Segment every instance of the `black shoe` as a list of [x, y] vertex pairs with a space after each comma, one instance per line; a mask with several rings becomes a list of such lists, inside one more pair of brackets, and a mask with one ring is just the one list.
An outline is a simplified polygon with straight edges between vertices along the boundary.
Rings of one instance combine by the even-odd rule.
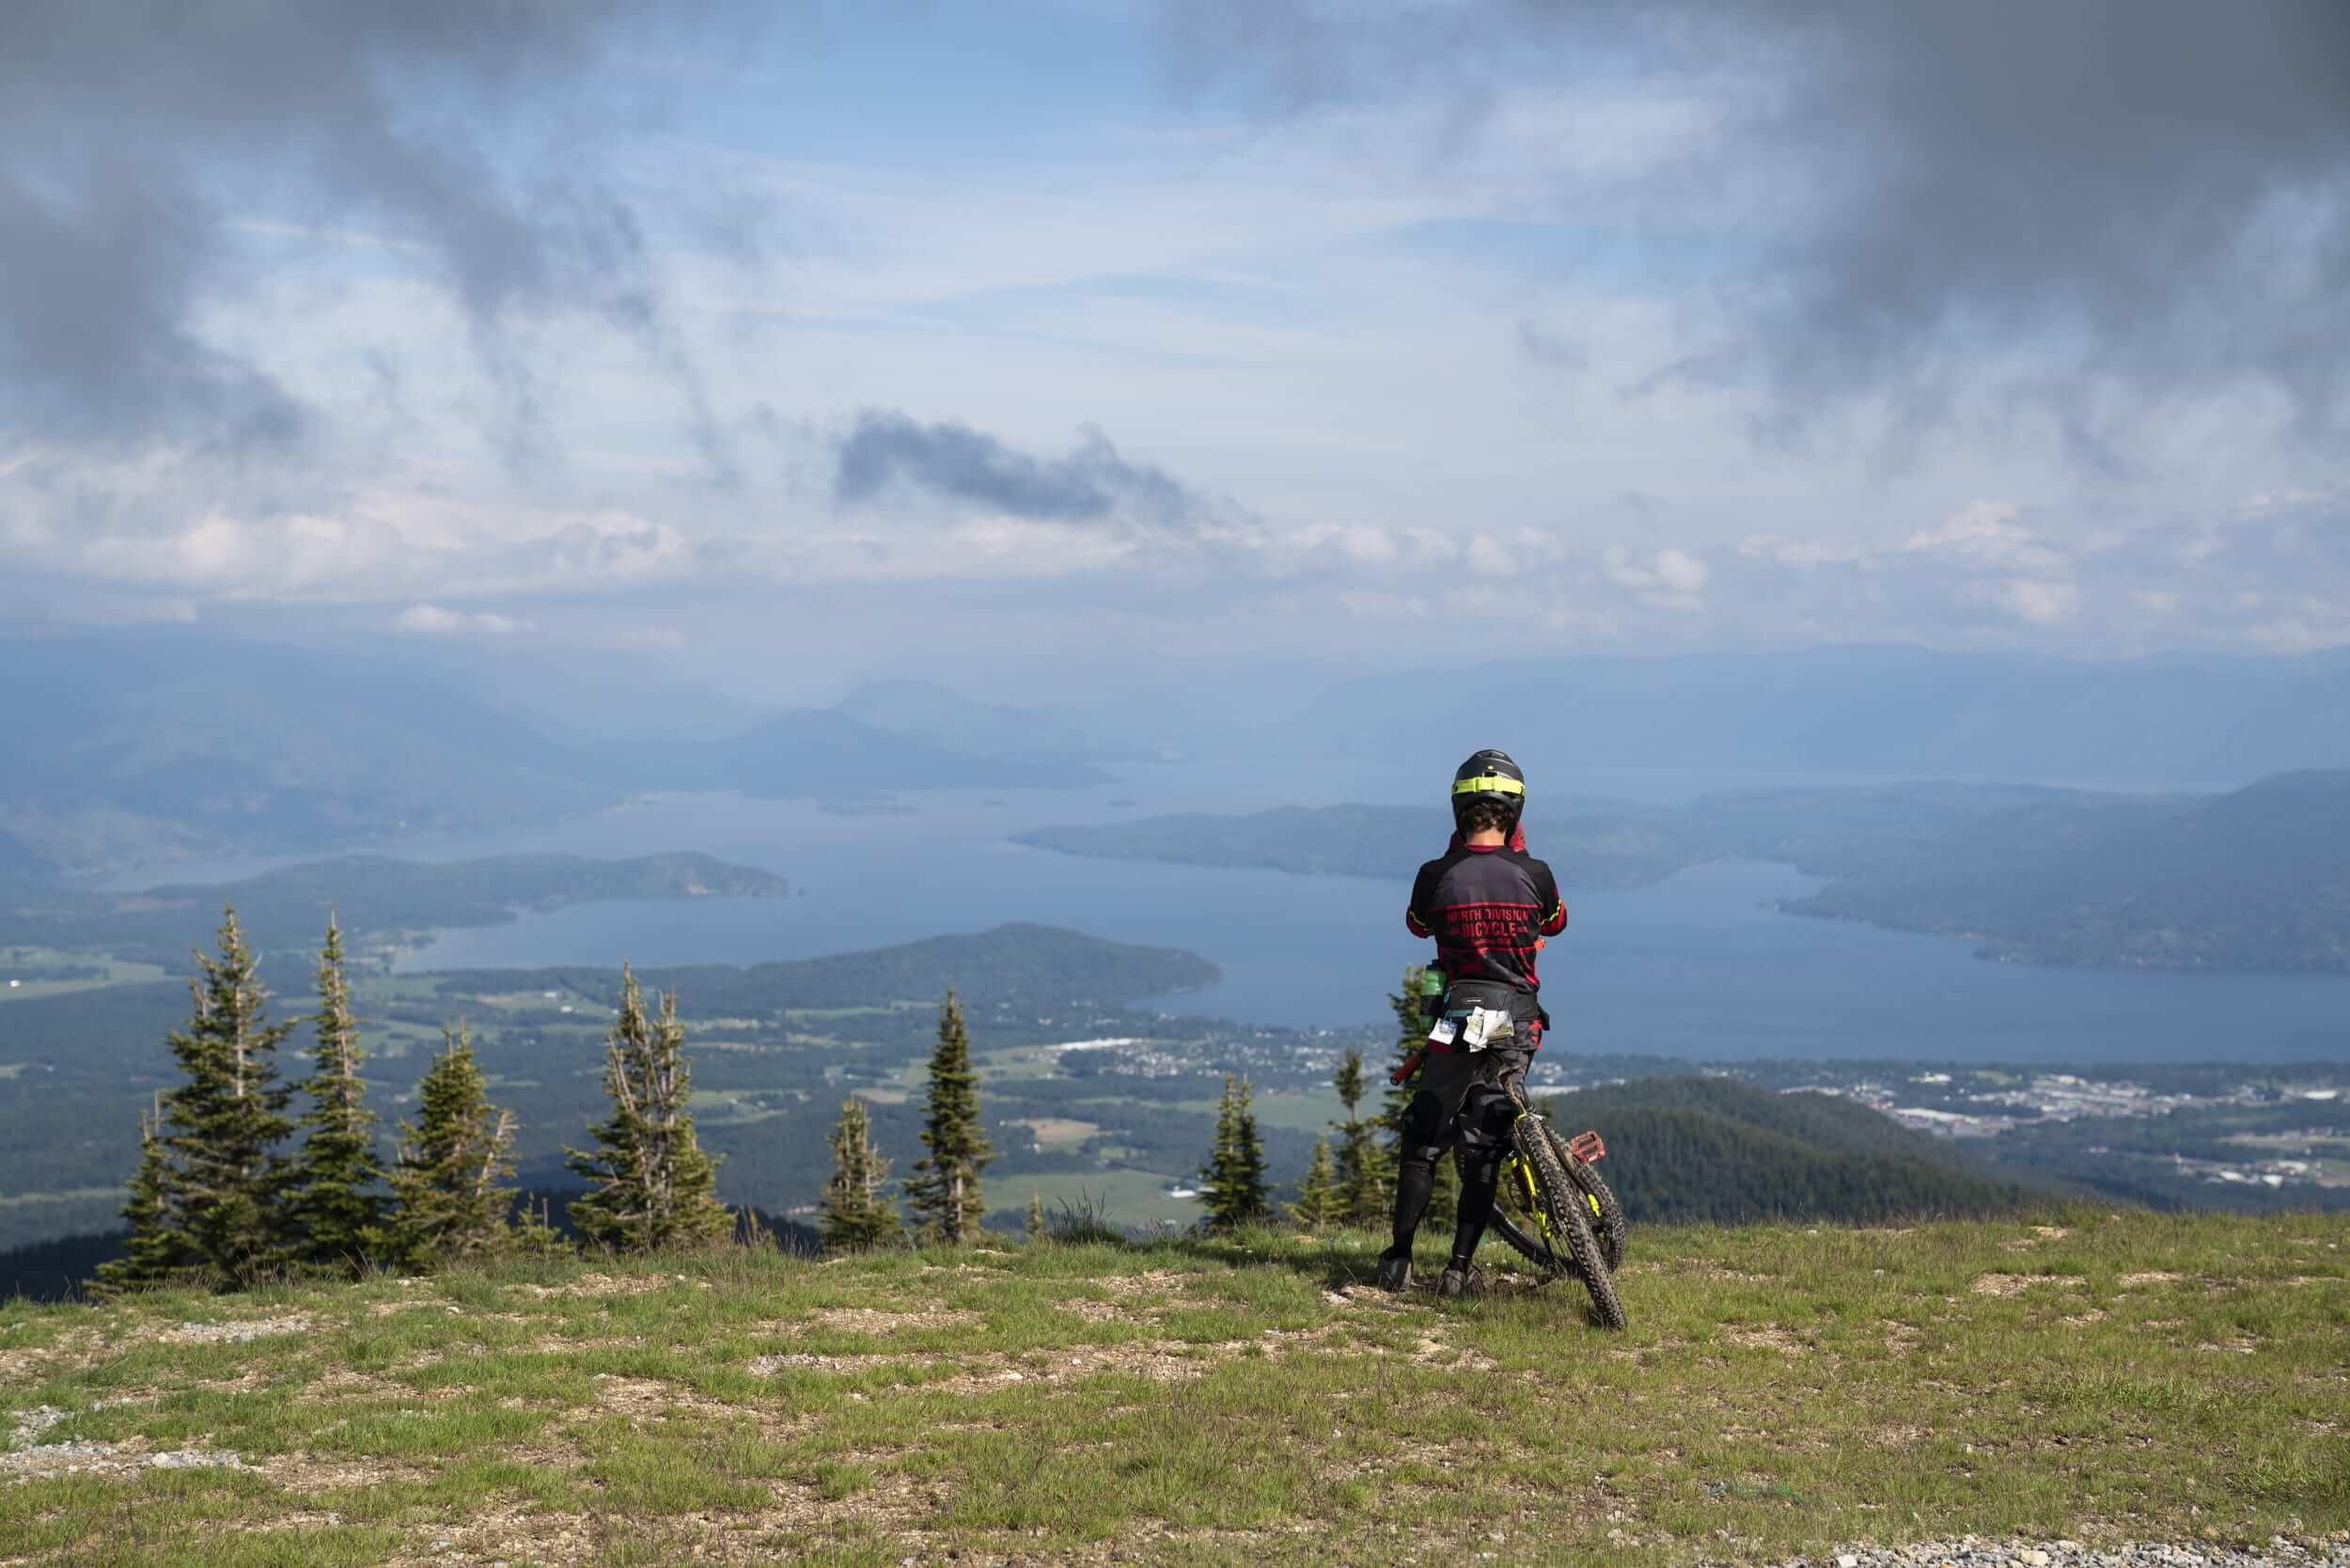
[[1412, 1263], [1409, 1252], [1398, 1253], [1391, 1247], [1380, 1255], [1374, 1274], [1374, 1283], [1378, 1288], [1391, 1292], [1400, 1293], [1408, 1289], [1412, 1279]]
[[1456, 1264], [1446, 1268], [1439, 1279], [1436, 1294], [1441, 1297], [1462, 1297], [1481, 1294], [1482, 1279], [1474, 1268]]

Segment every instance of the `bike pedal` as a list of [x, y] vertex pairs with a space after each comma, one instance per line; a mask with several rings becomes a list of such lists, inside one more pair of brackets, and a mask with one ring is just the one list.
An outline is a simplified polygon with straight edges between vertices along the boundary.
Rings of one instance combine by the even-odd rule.
[[1606, 1145], [1597, 1131], [1588, 1130], [1568, 1140], [1568, 1151], [1576, 1159], [1587, 1164], [1596, 1163], [1606, 1156]]

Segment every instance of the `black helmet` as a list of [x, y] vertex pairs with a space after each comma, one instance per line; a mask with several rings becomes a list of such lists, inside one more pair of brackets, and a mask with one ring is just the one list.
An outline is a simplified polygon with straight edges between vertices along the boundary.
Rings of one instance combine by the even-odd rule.
[[1524, 806], [1526, 787], [1522, 771], [1508, 754], [1495, 747], [1477, 751], [1458, 767], [1451, 789], [1451, 802], [1456, 820], [1472, 804], [1484, 803], [1499, 806], [1505, 814], [1504, 832], [1515, 826]]

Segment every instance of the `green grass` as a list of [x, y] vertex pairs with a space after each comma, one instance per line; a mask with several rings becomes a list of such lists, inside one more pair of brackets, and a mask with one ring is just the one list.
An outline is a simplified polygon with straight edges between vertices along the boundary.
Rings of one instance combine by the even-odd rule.
[[[1111, 1225], [1134, 1230], [1157, 1221], [1187, 1225], [1199, 1219], [1203, 1212], [1196, 1200], [1169, 1198], [1165, 1192], [1171, 1177], [1128, 1168], [1085, 1172], [1061, 1172], [1006, 1177], [990, 1184], [991, 1201], [1024, 1208], [1031, 1189], [1038, 1193], [1049, 1214], [1066, 1203], [1073, 1208], [1095, 1210]], [[1197, 1186], [1196, 1173], [1183, 1179], [1186, 1186]]]
[[[156, 964], [123, 960], [97, 951], [76, 951], [36, 947], [0, 946], [0, 1002], [60, 996], [124, 984], [149, 982], [166, 978], [166, 970]], [[99, 972], [68, 980], [37, 978], [41, 971], [57, 968], [94, 968]]]
[[[817, 1262], [742, 1249], [620, 1264], [554, 1264], [218, 1297], [157, 1294], [104, 1308], [0, 1306], [0, 1432], [48, 1422], [32, 1441], [111, 1444], [76, 1474], [37, 1450], [0, 1453], [0, 1561], [245, 1568], [425, 1562], [619, 1565], [712, 1562], [1102, 1561], [1242, 1564], [1408, 1560], [1772, 1561], [1843, 1541], [1887, 1544], [1965, 1533], [2249, 1543], [2350, 1528], [2350, 1217], [2187, 1218], [2084, 1213], [2053, 1224], [1638, 1231], [1622, 1285], [1635, 1325], [1619, 1337], [1590, 1327], [1578, 1292], [1495, 1270], [1505, 1290], [1462, 1304], [1366, 1290], [1374, 1237], [1010, 1247]], [[163, 1452], [233, 1458], [234, 1467], [155, 1468]], [[274, 1330], [246, 1340], [208, 1338], [200, 1325], [241, 1322]]]

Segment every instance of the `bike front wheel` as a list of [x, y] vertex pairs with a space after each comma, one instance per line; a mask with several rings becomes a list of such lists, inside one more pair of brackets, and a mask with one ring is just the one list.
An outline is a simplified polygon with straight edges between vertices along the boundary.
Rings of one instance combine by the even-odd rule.
[[1592, 1226], [1609, 1272], [1621, 1270], [1629, 1224], [1621, 1203], [1594, 1165], [1574, 1156], [1568, 1140], [1545, 1119], [1543, 1127], [1566, 1173], [1585, 1196], [1593, 1216]]
[[1589, 1289], [1599, 1321], [1606, 1327], [1622, 1330], [1629, 1322], [1614, 1283], [1606, 1254], [1592, 1224], [1591, 1201], [1570, 1175], [1541, 1117], [1521, 1117], [1512, 1134], [1520, 1154], [1528, 1162], [1535, 1178], [1533, 1198], [1540, 1210], [1537, 1218], [1554, 1254], [1563, 1246], [1565, 1262]]

